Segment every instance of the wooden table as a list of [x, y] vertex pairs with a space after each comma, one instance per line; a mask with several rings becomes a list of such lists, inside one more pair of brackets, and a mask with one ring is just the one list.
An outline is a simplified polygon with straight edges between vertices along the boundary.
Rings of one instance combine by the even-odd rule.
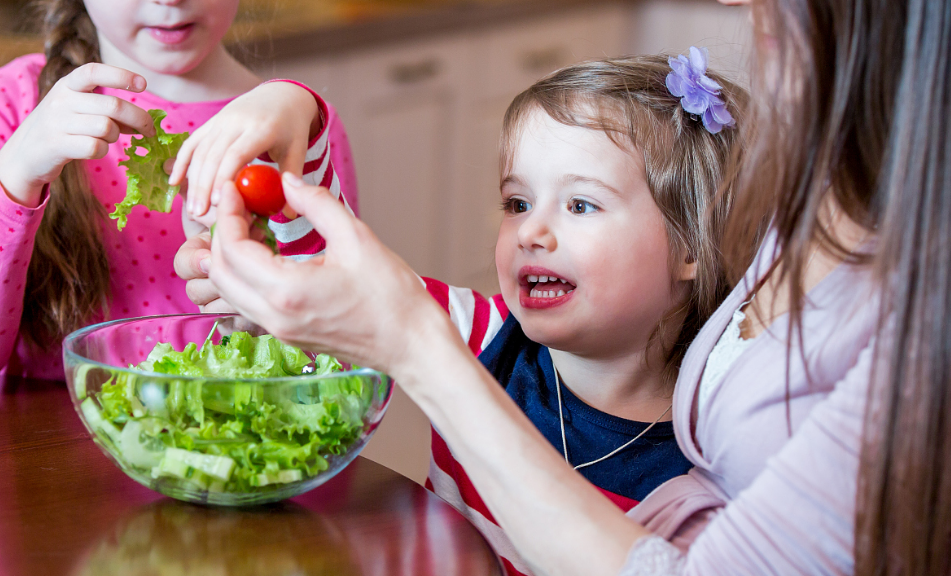
[[452, 508], [411, 481], [382, 466], [361, 457], [327, 483], [303, 495], [281, 503], [244, 509], [206, 507], [179, 502], [147, 489], [124, 475], [94, 444], [75, 413], [64, 384], [7, 378], [0, 399], [0, 572], [3, 576], [38, 575], [160, 575], [164, 574], [239, 575], [348, 575], [462, 576], [501, 575], [498, 560], [479, 533]]

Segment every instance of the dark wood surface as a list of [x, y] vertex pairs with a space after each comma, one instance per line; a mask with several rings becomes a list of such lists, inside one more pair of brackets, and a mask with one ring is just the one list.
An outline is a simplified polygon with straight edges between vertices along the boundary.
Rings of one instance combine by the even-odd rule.
[[475, 576], [501, 574], [498, 561], [480, 534], [452, 508], [410, 480], [361, 456], [329, 482], [303, 495], [277, 504], [241, 509], [207, 507], [178, 502], [143, 487], [123, 474], [93, 443], [74, 410], [64, 384], [0, 377], [0, 557], [0, 575], [156, 575], [171, 574], [230, 575], [335, 575]]

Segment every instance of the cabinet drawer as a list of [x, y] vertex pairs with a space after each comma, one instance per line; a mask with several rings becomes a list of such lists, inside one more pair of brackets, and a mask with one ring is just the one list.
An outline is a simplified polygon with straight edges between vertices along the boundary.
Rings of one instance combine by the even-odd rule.
[[607, 5], [598, 9], [575, 12], [496, 30], [482, 38], [483, 66], [480, 66], [485, 79], [482, 84], [493, 94], [514, 94], [526, 88], [537, 80], [564, 66], [589, 59], [617, 55], [622, 51], [625, 20], [622, 6]]
[[365, 101], [380, 98], [394, 98], [421, 92], [428, 92], [443, 86], [457, 86], [465, 72], [466, 41], [461, 38], [452, 38], [408, 45], [396, 45], [384, 51], [356, 53], [346, 59], [350, 97]]

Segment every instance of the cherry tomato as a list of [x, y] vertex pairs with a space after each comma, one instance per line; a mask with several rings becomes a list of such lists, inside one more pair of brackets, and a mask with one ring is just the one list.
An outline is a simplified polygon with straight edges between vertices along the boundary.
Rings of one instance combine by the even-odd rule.
[[280, 211], [286, 203], [283, 191], [280, 173], [273, 167], [261, 164], [246, 165], [236, 176], [236, 186], [243, 198], [246, 208], [252, 213], [264, 216], [270, 216]]

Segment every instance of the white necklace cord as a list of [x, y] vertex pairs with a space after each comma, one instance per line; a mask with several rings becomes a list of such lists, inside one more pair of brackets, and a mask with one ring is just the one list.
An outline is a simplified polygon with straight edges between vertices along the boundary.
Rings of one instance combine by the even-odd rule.
[[[595, 460], [574, 466], [574, 470], [578, 470], [601, 462], [617, 454], [632, 444], [639, 439], [656, 425], [672, 408], [672, 404], [666, 408], [664, 412], [641, 432], [636, 436], [624, 444], [605, 455]], [[556, 389], [559, 411], [559, 416], [564, 455], [566, 463], [571, 465], [567, 454], [567, 446], [563, 415], [561, 388], [560, 378], [557, 369], [555, 369], [555, 375]]]

